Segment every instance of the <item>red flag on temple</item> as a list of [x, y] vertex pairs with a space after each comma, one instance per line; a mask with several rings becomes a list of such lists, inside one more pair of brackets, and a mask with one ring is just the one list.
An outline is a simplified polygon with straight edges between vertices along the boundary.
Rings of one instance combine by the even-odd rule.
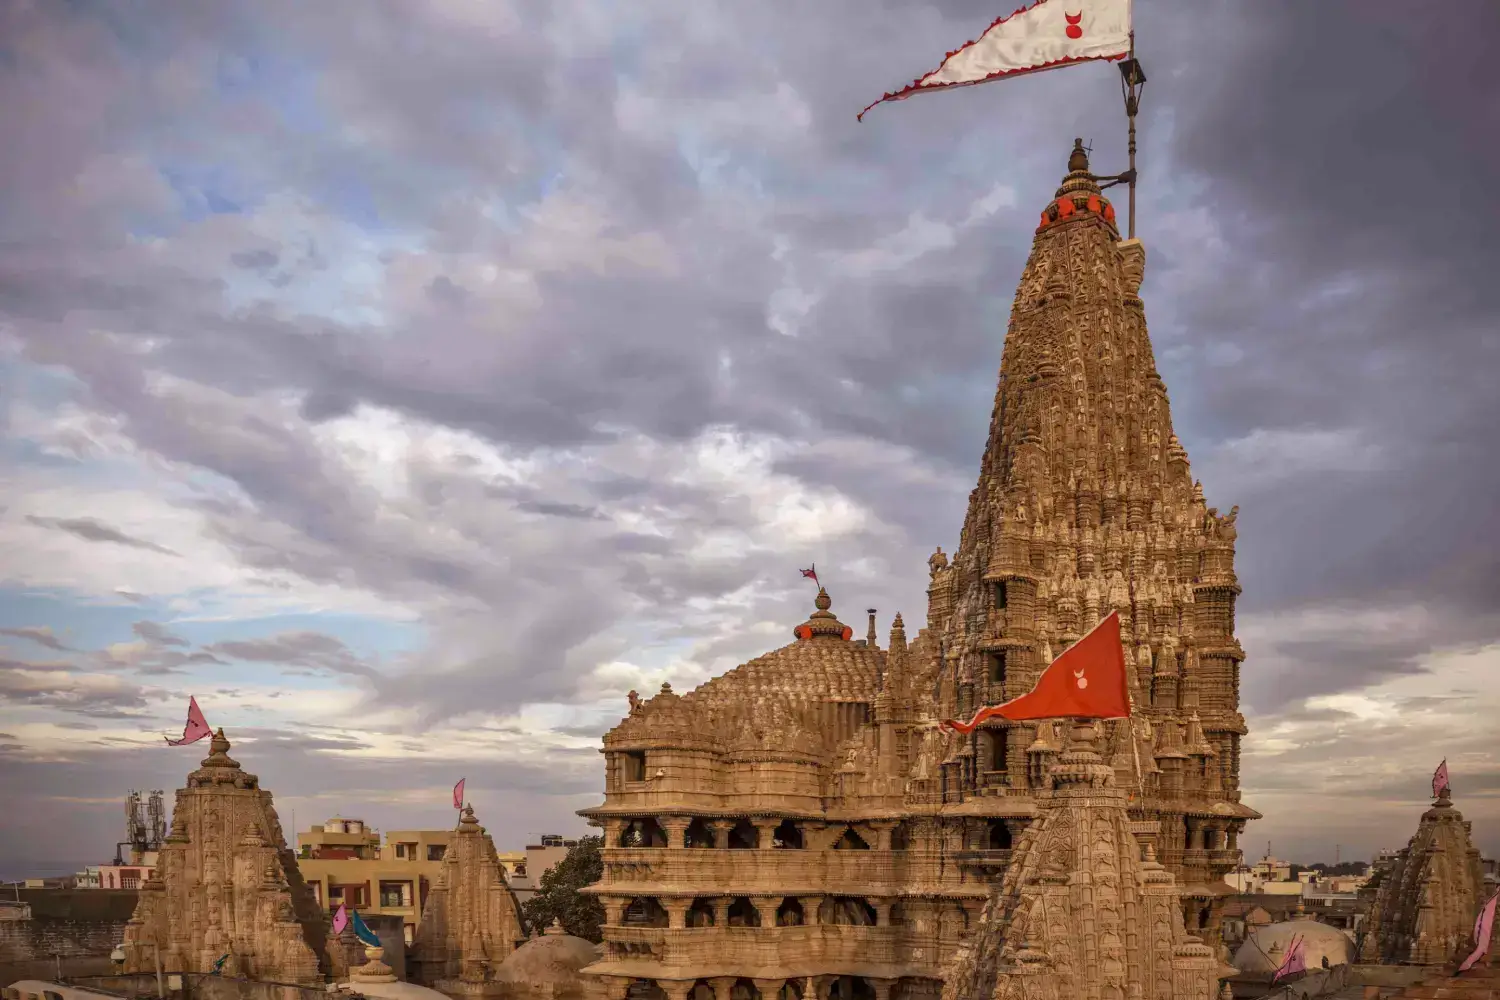
[[1445, 758], [1435, 771], [1432, 778], [1432, 798], [1438, 798], [1445, 789], [1450, 789], [1448, 769]]
[[197, 704], [195, 697], [190, 696], [190, 700], [187, 718], [182, 739], [174, 740], [164, 737], [168, 745], [173, 746], [188, 745], [210, 735], [211, 731], [201, 710]]
[[1100, 719], [1126, 718], [1131, 715], [1127, 676], [1118, 612], [1113, 612], [1060, 655], [1044, 670], [1031, 691], [1000, 705], [984, 707], [968, 722], [948, 720], [943, 724], [962, 733], [970, 732], [986, 719], [998, 717], [1016, 721], [1066, 717]]
[[335, 936], [341, 934], [349, 922], [348, 913], [342, 901], [333, 917], [332, 924], [332, 931]]
[[804, 569], [800, 570], [803, 577], [812, 579], [815, 583], [819, 583], [819, 581], [815, 569], [815, 563], [812, 568]]
[[1490, 941], [1493, 933], [1497, 906], [1497, 901], [1500, 901], [1500, 891], [1496, 891], [1481, 909], [1475, 923], [1474, 934], [1476, 945], [1474, 950], [1458, 969], [1458, 973], [1466, 972], [1488, 953]]
[[455, 809], [463, 809], [463, 796], [466, 778], [462, 778], [456, 783], [453, 789], [453, 805]]

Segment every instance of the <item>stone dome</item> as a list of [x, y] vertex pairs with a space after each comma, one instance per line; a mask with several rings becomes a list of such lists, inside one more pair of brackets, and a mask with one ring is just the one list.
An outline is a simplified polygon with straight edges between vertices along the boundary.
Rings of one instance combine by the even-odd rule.
[[1323, 958], [1327, 958], [1329, 967], [1355, 964], [1354, 943], [1342, 930], [1312, 919], [1293, 919], [1254, 929], [1234, 955], [1233, 964], [1242, 974], [1270, 976], [1274, 974], [1293, 939], [1301, 936], [1304, 940], [1306, 967], [1311, 970], [1321, 967]]
[[533, 938], [507, 956], [495, 971], [494, 978], [498, 981], [522, 984], [563, 986], [580, 981], [579, 971], [598, 960], [601, 951], [598, 946], [582, 938], [566, 934], [555, 924], [544, 935]]

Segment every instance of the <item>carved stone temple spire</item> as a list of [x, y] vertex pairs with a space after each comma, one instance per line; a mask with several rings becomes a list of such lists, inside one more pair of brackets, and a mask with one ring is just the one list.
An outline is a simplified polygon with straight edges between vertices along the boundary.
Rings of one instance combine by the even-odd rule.
[[[1136, 1000], [1216, 1000], [1221, 967], [1211, 948], [1185, 930], [1179, 890], [1171, 874], [1149, 856], [1141, 825], [1127, 815], [1125, 791], [1115, 783], [1113, 770], [1097, 752], [1101, 733], [1091, 724], [1074, 725], [1070, 745], [1047, 772], [1054, 791], [1019, 841], [1014, 862], [981, 915], [978, 928], [961, 950], [945, 982], [942, 1000], [1010, 1000], [1014, 998], [1130, 997]], [[1081, 894], [1076, 882], [1078, 872], [1092, 873]]]
[[146, 881], [125, 932], [126, 972], [146, 972], [154, 968], [158, 949], [163, 968], [206, 973], [225, 955], [224, 974], [292, 983], [318, 983], [327, 974], [342, 974], [327, 949], [328, 924], [287, 845], [269, 793], [229, 755], [230, 743], [221, 729], [212, 736], [209, 756], [188, 776], [186, 787], [177, 790], [170, 833], [163, 845], [153, 877]]
[[1473, 921], [1484, 898], [1484, 880], [1479, 854], [1471, 841], [1470, 824], [1452, 804], [1450, 791], [1445, 787], [1429, 809], [1424, 812], [1414, 835], [1386, 869], [1378, 873], [1372, 881], [1378, 881], [1361, 948], [1361, 959], [1368, 962], [1439, 965], [1453, 960], [1472, 945]]
[[491, 972], [524, 940], [519, 911], [491, 837], [479, 823], [471, 806], [466, 805], [443, 859], [441, 872], [428, 896], [413, 946], [411, 961], [414, 980], [446, 992], [471, 994], [489, 980]]
[[[929, 627], [940, 636], [938, 718], [962, 717], [1027, 690], [1047, 663], [1112, 611], [1120, 612], [1135, 719], [1110, 724], [1121, 731], [1111, 745], [1135, 796], [1130, 804], [1138, 819], [1159, 821], [1163, 830], [1189, 832], [1162, 838], [1158, 854], [1217, 928], [1218, 882], [1238, 861], [1235, 842], [1245, 823], [1260, 815], [1239, 802], [1239, 745], [1246, 726], [1239, 709], [1239, 665], [1245, 656], [1233, 633], [1234, 605], [1240, 590], [1233, 567], [1237, 509], [1224, 516], [1206, 506], [1172, 422], [1166, 386], [1156, 367], [1140, 295], [1146, 253], [1140, 240], [1121, 240], [1113, 208], [1090, 172], [1086, 150], [1075, 145], [1063, 181], [1043, 212], [1018, 287], [1005, 340], [989, 434], [956, 553], [931, 560]], [[957, 775], [966, 792], [980, 793], [987, 782], [1024, 782], [1033, 728], [997, 720], [973, 737], [990, 764]], [[1152, 731], [1182, 743], [1183, 767], [1158, 775]]]

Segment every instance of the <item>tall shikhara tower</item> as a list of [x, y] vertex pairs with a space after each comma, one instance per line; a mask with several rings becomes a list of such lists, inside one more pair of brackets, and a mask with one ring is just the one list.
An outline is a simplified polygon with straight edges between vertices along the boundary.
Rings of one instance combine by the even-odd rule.
[[[808, 620], [788, 629], [795, 640], [686, 692], [630, 699], [630, 713], [604, 737], [605, 802], [581, 813], [603, 830], [603, 878], [587, 890], [604, 904], [603, 955], [584, 972], [593, 1000], [1058, 1000], [1074, 996], [1209, 1000], [1217, 991], [1218, 906], [1244, 824], [1259, 814], [1239, 803], [1238, 645], [1233, 635], [1235, 518], [1207, 509], [1171, 426], [1165, 387], [1155, 369], [1139, 296], [1145, 254], [1138, 240], [1122, 241], [1080, 145], [1038, 230], [1007, 334], [992, 428], [956, 557], [932, 556], [927, 625], [909, 643], [901, 614], [894, 617], [887, 649], [877, 647], [873, 613], [865, 640], [834, 615], [831, 595], [820, 590]], [[939, 724], [1027, 691], [1045, 664], [1114, 609], [1122, 614], [1135, 717], [1099, 726], [991, 720], [965, 736]]]
[[[1207, 506], [1172, 426], [1167, 389], [1155, 365], [1139, 291], [1146, 261], [1140, 240], [1120, 240], [1112, 209], [1090, 173], [1081, 141], [1069, 159], [1067, 176], [1043, 214], [1014, 302], [988, 440], [956, 554], [951, 564], [939, 549], [930, 562], [928, 629], [936, 637], [938, 716], [956, 718], [1027, 691], [1045, 665], [1113, 609], [1121, 614], [1136, 719], [1108, 724], [1111, 761], [1137, 820], [1159, 822], [1155, 854], [1183, 885], [1186, 927], [1217, 932], [1217, 899], [1228, 891], [1221, 878], [1238, 862], [1237, 836], [1256, 812], [1239, 803], [1239, 754], [1246, 723], [1239, 711], [1239, 668], [1244, 654], [1234, 634], [1236, 507], [1223, 517]], [[1026, 795], [1036, 726], [993, 720], [943, 765], [948, 796]]]

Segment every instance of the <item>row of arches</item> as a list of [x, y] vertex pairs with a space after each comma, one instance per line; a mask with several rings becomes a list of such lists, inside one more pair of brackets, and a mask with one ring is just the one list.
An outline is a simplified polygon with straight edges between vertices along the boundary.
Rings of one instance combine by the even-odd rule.
[[[750, 850], [764, 848], [802, 851], [808, 844], [801, 823], [791, 819], [762, 819], [712, 820], [701, 817], [669, 819], [670, 830], [657, 818], [647, 816], [622, 821], [609, 846], [629, 849], [682, 847], [690, 849], [713, 849]], [[846, 825], [828, 845], [830, 850], [863, 851], [881, 847], [894, 851], [910, 850], [913, 839], [911, 825], [903, 822], [881, 828], [881, 844], [873, 844], [855, 824]], [[978, 849], [1007, 850], [1012, 848], [1016, 821], [1003, 819], [987, 820], [982, 840], [975, 844], [973, 832], [964, 838]]]
[[[800, 898], [783, 897], [772, 912], [769, 904], [776, 901], [763, 899], [761, 908], [749, 897], [731, 897], [726, 907], [715, 898], [698, 898], [685, 910], [684, 927], [703, 928], [722, 925], [727, 927], [798, 926], [814, 922], [830, 926], [876, 926], [881, 922], [878, 909], [863, 898], [834, 896], [823, 898], [814, 911], [815, 920], [809, 920], [808, 908]], [[664, 928], [670, 926], [671, 918], [666, 908], [655, 897], [637, 897], [626, 904], [620, 916], [623, 926]]]
[[[673, 983], [670, 991], [654, 980], [640, 979], [631, 981], [625, 988], [625, 1000], [708, 1000], [890, 1000], [892, 993], [890, 981], [873, 982], [865, 977], [853, 976], [830, 976], [817, 988], [807, 978], [756, 981], [749, 978], [719, 977], [715, 980], [700, 979], [690, 984]], [[914, 1000], [920, 994], [910, 991]]]

